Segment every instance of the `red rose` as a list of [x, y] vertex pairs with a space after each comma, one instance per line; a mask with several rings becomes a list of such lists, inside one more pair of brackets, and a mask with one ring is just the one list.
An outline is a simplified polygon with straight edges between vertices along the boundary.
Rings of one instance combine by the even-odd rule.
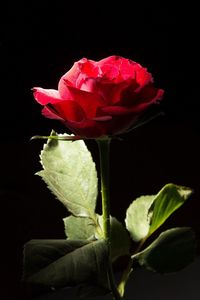
[[162, 98], [164, 91], [153, 86], [153, 79], [151, 74], [139, 64], [135, 62], [125, 58], [117, 56], [111, 56], [96, 62], [84, 58], [75, 63], [69, 71], [61, 77], [58, 86], [58, 90], [38, 88], [34, 88], [34, 96], [38, 103], [44, 106], [42, 112], [45, 117], [59, 120], [63, 122], [73, 133], [82, 137], [95, 138], [102, 136], [119, 134], [124, 132], [132, 126], [149, 106]]

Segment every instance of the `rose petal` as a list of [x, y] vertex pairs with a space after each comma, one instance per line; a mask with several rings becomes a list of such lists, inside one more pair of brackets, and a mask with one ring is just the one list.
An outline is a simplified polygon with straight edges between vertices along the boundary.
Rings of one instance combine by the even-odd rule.
[[67, 85], [76, 86], [76, 81], [80, 73], [80, 69], [78, 65], [78, 62], [75, 62], [70, 70], [61, 77], [58, 84], [58, 90], [60, 94], [63, 99], [67, 99], [68, 97], [68, 90], [66, 86], [66, 82], [69, 84]]
[[54, 119], [62, 121], [64, 121], [64, 119], [59, 116], [54, 110], [49, 107], [45, 106], [42, 110], [42, 114], [47, 118]]
[[79, 122], [86, 118], [86, 116], [83, 110], [79, 104], [74, 101], [68, 100], [64, 100], [60, 102], [53, 105], [53, 107], [58, 115], [63, 119], [72, 121]]
[[112, 121], [108, 124], [107, 125], [107, 132], [109, 132], [109, 135], [113, 135], [120, 134], [125, 132], [134, 124], [138, 121], [138, 115], [132, 114], [125, 114], [123, 115], [118, 115], [120, 116], [114, 115]]
[[77, 84], [76, 83], [77, 78], [81, 72], [80, 68], [79, 67], [79, 62], [75, 62], [69, 71], [64, 74], [61, 78], [61, 79], [66, 80], [67, 80], [73, 85]]
[[66, 84], [66, 82], [68, 86], [71, 86], [76, 88], [80, 88], [79, 84], [82, 77], [82, 76], [87, 77], [97, 77], [99, 74], [99, 67], [96, 66], [96, 62], [85, 58], [84, 58], [80, 60], [74, 63], [74, 64], [70, 70], [62, 76], [59, 82], [58, 87], [59, 92], [63, 99], [67, 99], [69, 95], [68, 94], [68, 90]]
[[98, 121], [103, 122], [111, 120], [113, 118], [110, 116], [99, 116], [101, 117], [97, 117], [93, 118], [94, 121]]
[[161, 99], [163, 97], [164, 91], [163, 89], [158, 89], [153, 86], [153, 84], [150, 84], [146, 86], [138, 93], [138, 98], [139, 98], [141, 102], [146, 102], [151, 101], [149, 102], [154, 102]]
[[101, 70], [101, 72], [103, 75], [102, 77], [109, 79], [109, 81], [116, 81], [119, 75], [119, 68], [118, 66], [119, 56], [111, 56], [97, 62], [97, 63]]
[[121, 102], [121, 98], [123, 97], [123, 92], [126, 91], [129, 87], [130, 85], [133, 90], [137, 88], [138, 85], [137, 84], [134, 80], [130, 79], [126, 80], [119, 83], [111, 83], [113, 82], [103, 83], [105, 82], [100, 80], [97, 84], [98, 89], [98, 93], [104, 98], [105, 102], [107, 105], [112, 104], [116, 104]]
[[127, 108], [120, 106], [107, 106], [100, 109], [103, 111], [103, 112], [112, 116], [119, 115], [129, 114], [133, 112], [128, 108]]
[[97, 91], [97, 80], [95, 78], [83, 77], [79, 76], [79, 80], [80, 80], [78, 84], [77, 82], [77, 87], [82, 90], [84, 91], [91, 92], [92, 92], [92, 93]]
[[36, 101], [40, 104], [45, 105], [49, 103], [53, 104], [58, 102], [62, 100], [60, 95], [58, 91], [53, 89], [44, 89], [39, 87], [35, 87], [31, 90], [33, 90], [33, 94]]
[[121, 56], [113, 55], [108, 57], [107, 57], [98, 61], [98, 65], [100, 66], [101, 65], [109, 64], [113, 64], [113, 62], [116, 63], [120, 58], [121, 60]]
[[139, 85], [143, 85], [149, 83], [147, 82], [152, 81], [152, 75], [144, 68], [139, 64], [129, 59], [124, 58], [119, 56], [110, 56], [110, 57], [103, 59], [98, 62], [99, 67], [100, 66], [103, 73], [109, 80], [114, 81], [117, 83], [128, 79], [132, 79], [136, 80]]
[[42, 114], [46, 117], [52, 119], [56, 119], [62, 121], [66, 127], [67, 126], [74, 134], [79, 135], [82, 137], [90, 137], [88, 138], [97, 137], [103, 135], [102, 127], [97, 125], [99, 124], [94, 120], [85, 120], [85, 119], [81, 121], [65, 120], [56, 114], [52, 109], [48, 107], [44, 107], [42, 111]]
[[135, 79], [139, 86], [137, 91], [139, 90], [143, 87], [151, 82], [153, 82], [153, 78], [151, 74], [151, 73], [148, 72], [146, 68], [143, 68], [139, 65], [140, 66], [135, 73]]
[[[165, 91], [161, 89], [151, 88], [150, 90], [149, 88], [149, 93], [145, 93], [143, 96], [144, 96], [143, 99], [141, 94], [140, 94], [139, 98], [141, 102], [136, 103], [134, 104], [133, 102], [133, 106], [128, 108], [130, 109], [130, 111], [135, 114], [140, 114], [144, 112], [149, 106], [155, 103], [159, 103], [157, 102], [162, 99], [164, 92]], [[151, 90], [151, 94], [150, 92]], [[145, 97], [146, 95], [146, 99]]]
[[97, 108], [105, 105], [105, 102], [102, 96], [97, 93], [91, 93], [86, 91], [80, 90], [74, 87], [70, 86], [67, 85], [67, 82], [66, 85], [66, 92], [68, 93], [68, 97], [67, 97], [70, 101], [70, 99], [77, 103], [82, 109], [85, 113], [87, 115], [88, 119], [91, 119], [95, 117], [96, 115]]
[[101, 136], [106, 135], [106, 127], [102, 126], [102, 123], [100, 123], [94, 120], [84, 120], [81, 122], [74, 122], [66, 121], [65, 124], [74, 134], [79, 135], [83, 137], [90, 138], [96, 138]]
[[[161, 89], [156, 89], [154, 88], [150, 95], [147, 93], [148, 94], [143, 94], [146, 96], [146, 100], [144, 97], [143, 99], [143, 103], [142, 101], [140, 102], [142, 103], [133, 101], [132, 106], [119, 106], [115, 105], [111, 106], [107, 106], [100, 109], [103, 111], [103, 112], [112, 116], [116, 115], [133, 114], [135, 115], [143, 113], [144, 110], [149, 106], [154, 103], [155, 103], [161, 99], [164, 93], [165, 92]], [[149, 97], [148, 99], [147, 97], [148, 95]], [[138, 98], [141, 99], [141, 98], [142, 97]]]
[[156, 102], [156, 101], [161, 99], [164, 93], [165, 92], [161, 89], [158, 89], [154, 87], [152, 83], [149, 83], [149, 84], [140, 89], [140, 91], [138, 91], [137, 87], [136, 89], [132, 88], [132, 86], [129, 87], [123, 91], [122, 92], [121, 98], [120, 100], [117, 104], [121, 106], [127, 107], [129, 108], [133, 106], [137, 106], [139, 103], [144, 102]]
[[99, 76], [99, 72], [100, 70], [98, 66], [96, 61], [85, 59], [87, 58], [84, 58], [78, 62], [79, 68], [81, 71], [81, 73], [87, 75], [87, 77], [93, 77], [95, 78]]

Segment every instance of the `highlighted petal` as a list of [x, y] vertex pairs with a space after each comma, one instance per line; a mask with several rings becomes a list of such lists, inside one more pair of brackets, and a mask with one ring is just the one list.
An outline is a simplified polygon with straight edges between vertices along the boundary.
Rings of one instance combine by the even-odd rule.
[[79, 83], [80, 79], [79, 77], [84, 75], [86, 77], [97, 77], [99, 73], [99, 69], [100, 68], [96, 67], [96, 62], [85, 58], [82, 58], [82, 59], [74, 63], [71, 69], [66, 73], [62, 76], [59, 82], [58, 87], [59, 92], [63, 99], [68, 99], [69, 95], [69, 92], [67, 88], [66, 84], [73, 87], [78, 88], [79, 88]]
[[35, 87], [31, 90], [33, 90], [33, 94], [36, 101], [40, 104], [45, 105], [49, 103], [53, 104], [58, 102], [62, 100], [58, 91], [53, 89], [44, 89], [39, 87]]
[[69, 86], [76, 86], [76, 82], [78, 77], [80, 73], [80, 68], [79, 70], [78, 62], [75, 62], [70, 70], [61, 77], [58, 84], [58, 90], [60, 94], [63, 99], [67, 99], [68, 97], [68, 90], [66, 86], [66, 82], [67, 82]]

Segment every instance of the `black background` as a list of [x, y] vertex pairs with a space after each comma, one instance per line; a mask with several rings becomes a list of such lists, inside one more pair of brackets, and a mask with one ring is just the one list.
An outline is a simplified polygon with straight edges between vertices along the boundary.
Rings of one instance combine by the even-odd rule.
[[[31, 90], [33, 86], [56, 89], [59, 78], [72, 66], [73, 62], [85, 57], [96, 60], [115, 54], [129, 58], [142, 64], [153, 74], [155, 85], [164, 89], [165, 94], [162, 106], [165, 115], [130, 133], [123, 136], [123, 141], [113, 141], [111, 151], [111, 191], [112, 201], [111, 208], [112, 214], [123, 220], [126, 208], [133, 199], [140, 195], [157, 193], [164, 184], [171, 182], [191, 187], [195, 190], [189, 201], [171, 217], [165, 226], [193, 226], [199, 240], [200, 228], [199, 212], [200, 204], [200, 135], [199, 104], [198, 35], [199, 15], [197, 7], [191, 2], [175, 6], [166, 1], [142, 3], [127, 1], [105, 4], [101, 2], [78, 2], [56, 1], [51, 3], [44, 1], [25, 2], [9, 2], [1, 11], [1, 36], [0, 40], [1, 60], [1, 129], [0, 133], [1, 161], [1, 178], [0, 182], [2, 233], [1, 243], [3, 252], [1, 274], [6, 295], [4, 299], [22, 299], [24, 295], [20, 283], [23, 244], [31, 238], [64, 238], [62, 219], [67, 213], [61, 204], [53, 197], [39, 177], [33, 175], [40, 169], [39, 156], [43, 141], [30, 141], [31, 135], [48, 135], [53, 127], [59, 133], [67, 130], [55, 121], [44, 119], [41, 115], [41, 107], [34, 101]], [[91, 149], [98, 166], [97, 148], [94, 142], [88, 142], [88, 147]]]

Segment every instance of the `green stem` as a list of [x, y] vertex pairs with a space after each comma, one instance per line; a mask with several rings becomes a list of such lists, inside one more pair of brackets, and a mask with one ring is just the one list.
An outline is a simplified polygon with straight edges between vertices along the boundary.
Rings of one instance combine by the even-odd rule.
[[122, 276], [122, 277], [119, 283], [117, 288], [119, 293], [121, 296], [122, 298], [123, 296], [125, 291], [125, 287], [128, 280], [129, 276], [131, 273], [133, 269], [132, 264], [133, 266], [133, 256], [138, 253], [141, 249], [147, 238], [146, 236], [144, 239], [143, 238], [134, 252], [134, 254], [130, 258], [126, 268], [123, 273]]
[[119, 293], [121, 296], [122, 297], [124, 296], [126, 283], [127, 283], [130, 273], [131, 275], [132, 269], [132, 262], [133, 264], [131, 257], [128, 262], [127, 266], [122, 275], [122, 277], [120, 281], [120, 283], [119, 283], [117, 288]]
[[109, 255], [108, 274], [108, 276], [110, 287], [112, 291], [113, 299], [116, 300], [120, 300], [121, 298], [117, 290], [113, 273], [111, 260], [110, 253], [111, 242], [110, 231], [110, 200], [109, 179], [109, 157], [110, 143], [110, 139], [106, 138], [108, 139], [101, 139], [97, 140], [99, 150], [100, 160], [100, 165], [101, 185], [102, 207], [103, 232], [104, 238], [107, 242]]
[[110, 203], [109, 182], [109, 155], [110, 143], [110, 139], [101, 139], [103, 140], [98, 140], [99, 153], [100, 157], [100, 164], [101, 184], [101, 188], [102, 204], [102, 208], [103, 228], [104, 237], [107, 241], [109, 245], [110, 243]]

